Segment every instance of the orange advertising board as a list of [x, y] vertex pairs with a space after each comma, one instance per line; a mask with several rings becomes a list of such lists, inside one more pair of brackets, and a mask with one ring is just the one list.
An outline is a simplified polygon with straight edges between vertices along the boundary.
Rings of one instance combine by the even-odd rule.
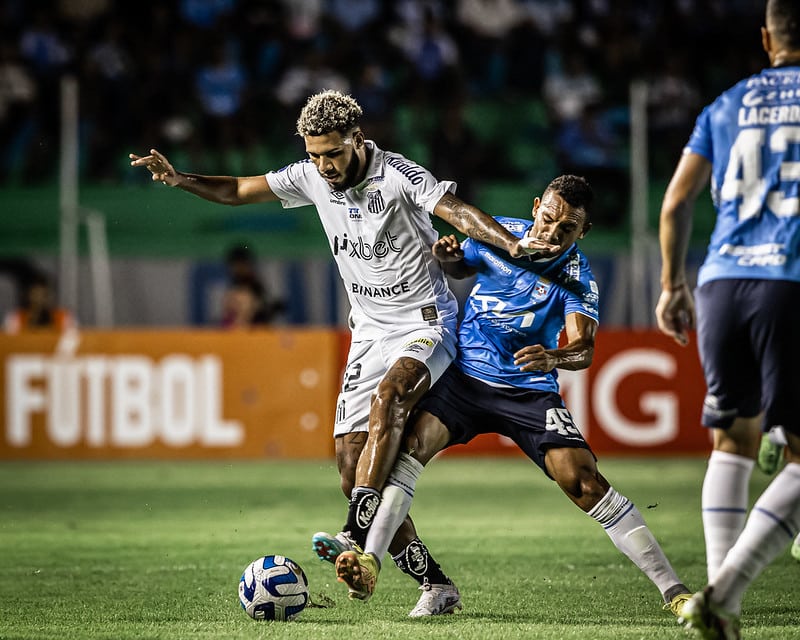
[[[601, 330], [598, 334], [593, 363], [589, 369], [577, 372], [559, 371], [559, 380], [566, 405], [593, 450], [599, 454], [659, 455], [664, 454], [706, 454], [711, 447], [709, 430], [700, 427], [701, 410], [706, 388], [699, 360], [694, 335], [689, 346], [683, 348], [656, 330]], [[482, 435], [465, 446], [457, 446], [448, 450], [448, 454], [522, 455], [510, 440], [496, 435]]]
[[110, 458], [254, 458], [258, 457], [327, 458], [333, 454], [332, 428], [341, 355], [338, 334], [329, 330], [262, 330], [225, 332], [196, 330], [122, 331], [84, 331], [74, 333], [0, 336], [0, 382], [3, 422], [0, 459]]

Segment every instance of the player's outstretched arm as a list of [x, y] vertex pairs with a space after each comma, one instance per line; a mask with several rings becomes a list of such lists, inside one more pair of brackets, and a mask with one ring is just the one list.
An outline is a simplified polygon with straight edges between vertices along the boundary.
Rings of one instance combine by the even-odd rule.
[[237, 205], [278, 200], [278, 198], [271, 190], [265, 176], [238, 177], [228, 176], [208, 176], [184, 173], [176, 170], [164, 155], [152, 148], [149, 155], [141, 156], [130, 154], [131, 166], [144, 167], [151, 172], [153, 180], [172, 187], [176, 187], [210, 201], [230, 205]]
[[522, 239], [516, 237], [501, 225], [491, 216], [474, 206], [466, 203], [452, 193], [447, 193], [442, 197], [434, 208], [433, 213], [469, 237], [505, 250], [513, 257], [537, 254], [543, 256], [554, 254], [561, 248], [532, 238]]
[[655, 312], [659, 329], [682, 345], [688, 344], [688, 331], [694, 327], [695, 321], [694, 303], [685, 272], [686, 256], [690, 237], [695, 200], [710, 178], [712, 164], [700, 154], [689, 153], [683, 155], [667, 188], [660, 213], [659, 234], [662, 261], [661, 284], [662, 289]]
[[520, 370], [526, 372], [541, 371], [548, 372], [555, 368], [570, 370], [579, 370], [589, 367], [593, 359], [597, 322], [593, 319], [580, 313], [571, 313], [566, 316], [565, 327], [567, 342], [564, 347], [548, 350], [539, 344], [525, 347], [514, 354], [515, 364], [520, 366]]

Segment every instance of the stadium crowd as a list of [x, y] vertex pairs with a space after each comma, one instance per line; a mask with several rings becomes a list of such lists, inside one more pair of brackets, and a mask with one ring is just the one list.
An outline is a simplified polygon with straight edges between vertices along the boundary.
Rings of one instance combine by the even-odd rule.
[[[527, 159], [515, 162], [510, 147], [529, 131], [528, 141], [552, 155], [557, 170], [586, 174], [600, 189], [625, 191], [629, 83], [637, 77], [648, 81], [651, 99], [652, 171], [667, 175], [690, 131], [699, 107], [718, 94], [732, 79], [761, 69], [764, 58], [751, 26], [763, 19], [763, 2], [754, 0], [201, 0], [176, 0], [154, 3], [115, 3], [110, 0], [1, 0], [0, 17], [0, 185], [41, 184], [55, 179], [59, 145], [59, 78], [73, 73], [80, 81], [81, 177], [90, 181], [139, 180], [128, 169], [125, 151], [146, 140], [167, 152], [179, 149], [190, 156], [191, 165], [205, 172], [237, 173], [244, 162], [251, 173], [282, 160], [298, 109], [307, 95], [326, 87], [351, 93], [364, 107], [369, 132], [379, 143], [405, 152], [407, 138], [421, 139], [426, 163], [437, 174], [458, 180], [465, 190], [485, 178], [525, 179]], [[499, 135], [486, 136], [463, 117], [464, 106], [477, 102], [498, 114]], [[541, 106], [539, 126], [502, 117], [508, 104], [528, 101]]]

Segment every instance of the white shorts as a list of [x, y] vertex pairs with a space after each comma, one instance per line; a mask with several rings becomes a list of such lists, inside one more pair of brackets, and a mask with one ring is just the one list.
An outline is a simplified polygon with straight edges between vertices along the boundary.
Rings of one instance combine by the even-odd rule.
[[431, 385], [443, 374], [455, 357], [457, 337], [454, 331], [445, 326], [427, 327], [391, 332], [378, 339], [355, 342], [351, 344], [342, 382], [342, 387], [337, 399], [334, 437], [349, 433], [368, 431], [368, 423], [372, 397], [380, 381], [392, 365], [401, 357], [410, 357], [425, 364], [431, 376]]

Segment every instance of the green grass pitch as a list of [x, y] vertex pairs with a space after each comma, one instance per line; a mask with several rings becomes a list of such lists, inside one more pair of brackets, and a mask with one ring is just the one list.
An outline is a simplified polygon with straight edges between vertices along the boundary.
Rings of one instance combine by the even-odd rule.
[[[306, 640], [455, 638], [480, 640], [521, 638], [616, 640], [688, 638], [670, 614], [663, 611], [657, 589], [615, 549], [600, 527], [576, 508], [535, 466], [520, 458], [506, 460], [447, 458], [433, 462], [420, 479], [413, 514], [422, 537], [461, 590], [465, 610], [454, 615], [420, 620], [406, 618], [418, 595], [416, 584], [398, 571], [387, 556], [375, 596], [368, 604], [347, 601], [346, 588], [334, 580], [332, 565], [318, 561], [310, 550], [310, 535], [318, 530], [337, 531], [344, 519], [346, 506], [333, 462], [183, 462], [3, 463], [0, 467], [0, 639], [64, 638], [175, 639], [271, 638]], [[606, 459], [599, 468], [619, 491], [635, 501], [684, 581], [694, 589], [704, 585], [704, 551], [698, 506], [705, 459]], [[272, 552], [289, 556], [305, 568], [313, 598], [322, 593], [336, 603], [330, 608], [307, 608], [295, 622], [254, 622], [238, 607], [237, 588], [242, 569], [253, 559]], [[798, 638], [800, 567], [786, 552], [764, 572], [748, 593], [744, 605], [744, 636], [749, 639]], [[751, 490], [754, 497], [769, 480], [755, 470]]]

